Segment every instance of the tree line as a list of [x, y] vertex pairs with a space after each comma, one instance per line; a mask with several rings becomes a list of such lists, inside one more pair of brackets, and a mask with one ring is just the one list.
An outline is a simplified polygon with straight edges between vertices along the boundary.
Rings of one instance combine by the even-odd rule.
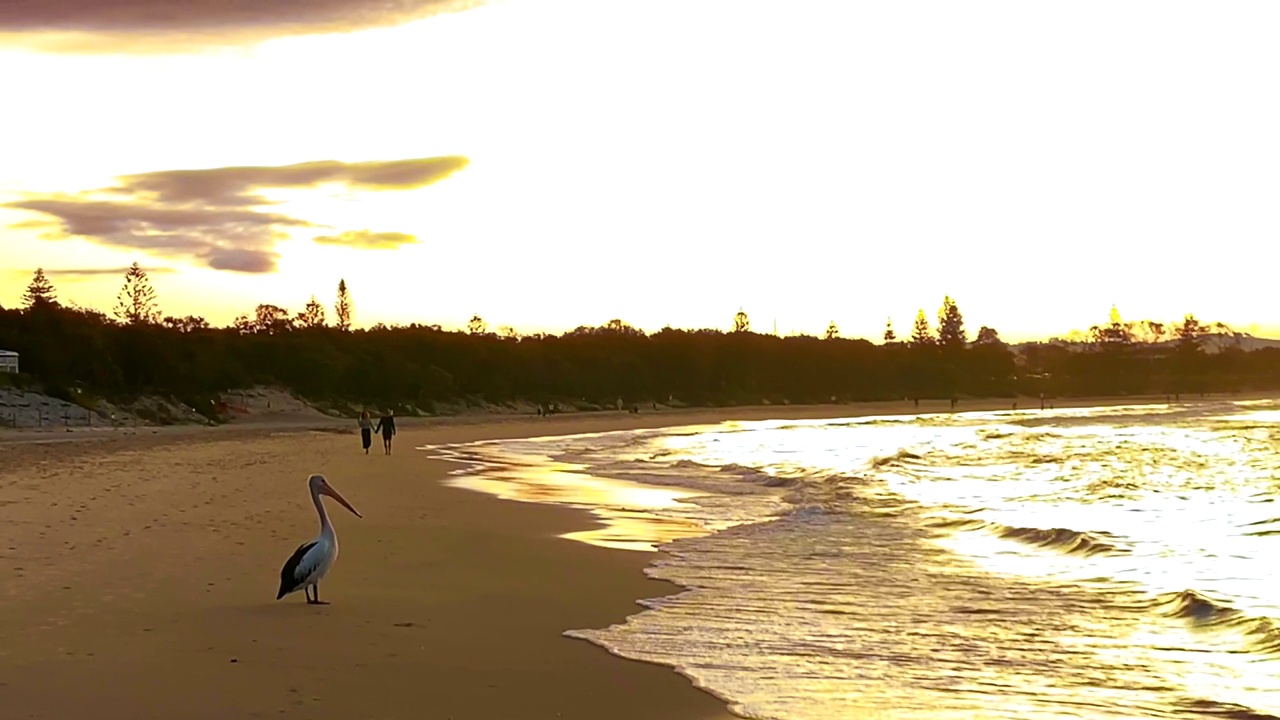
[[[698, 405], [825, 402], [915, 398], [1120, 395], [1280, 390], [1280, 349], [1244, 349], [1231, 329], [1186, 315], [1180, 324], [1123, 321], [1118, 312], [1080, 337], [1010, 348], [993, 327], [981, 326], [971, 339], [958, 303], [945, 296], [934, 323], [921, 308], [905, 341], [888, 322], [880, 342], [843, 338], [833, 321], [821, 337], [753, 333], [747, 313], [739, 309], [730, 330], [665, 328], [648, 334], [618, 319], [560, 334], [521, 335], [507, 326], [492, 332], [482, 317], [473, 317], [465, 330], [451, 331], [430, 324], [353, 326], [355, 306], [346, 281], [339, 281], [331, 309], [312, 296], [300, 312], [263, 303], [225, 327], [213, 327], [202, 317], [164, 315], [145, 271], [135, 264], [127, 270], [112, 314], [59, 302], [53, 283], [37, 269], [18, 309], [0, 309], [0, 347], [20, 352], [24, 377], [8, 380], [39, 383], [48, 393], [73, 400], [88, 394], [119, 400], [154, 394], [172, 396], [207, 414], [221, 392], [263, 384], [280, 385], [312, 401], [389, 406], [407, 414], [443, 403], [568, 403], [584, 407], [653, 402]], [[1226, 337], [1223, 347], [1206, 345]]]

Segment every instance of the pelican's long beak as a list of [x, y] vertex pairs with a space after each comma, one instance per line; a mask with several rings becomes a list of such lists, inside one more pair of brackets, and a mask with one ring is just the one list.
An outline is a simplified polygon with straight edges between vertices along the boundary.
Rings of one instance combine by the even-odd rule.
[[334, 489], [330, 486], [325, 484], [320, 492], [333, 498], [348, 510], [355, 515], [362, 518], [363, 516]]

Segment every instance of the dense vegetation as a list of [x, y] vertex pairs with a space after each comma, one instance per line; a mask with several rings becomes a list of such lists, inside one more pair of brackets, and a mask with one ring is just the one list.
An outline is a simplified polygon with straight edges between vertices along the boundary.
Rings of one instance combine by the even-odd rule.
[[[745, 312], [734, 317], [734, 331], [665, 329], [648, 335], [619, 320], [558, 335], [519, 336], [508, 328], [493, 334], [477, 316], [464, 331], [446, 331], [434, 326], [352, 328], [353, 302], [344, 282], [339, 286], [335, 322], [327, 323], [325, 308], [313, 297], [300, 314], [266, 304], [224, 328], [211, 327], [200, 317], [163, 317], [145, 273], [135, 265], [128, 273], [113, 315], [60, 304], [48, 278], [38, 270], [19, 309], [0, 310], [0, 347], [20, 352], [24, 374], [54, 395], [124, 398], [153, 394], [173, 396], [204, 412], [219, 393], [260, 384], [284, 385], [303, 398], [394, 406], [407, 413], [453, 401], [500, 403], [516, 400], [605, 405], [658, 401], [698, 405], [918, 398], [1100, 395], [1268, 390], [1280, 388], [1280, 349], [1244, 350], [1220, 332], [1188, 316], [1174, 329], [1153, 322], [1125, 323], [1113, 309], [1111, 320], [1077, 339], [1029, 345], [1017, 353], [985, 326], [970, 341], [958, 305], [946, 297], [935, 330], [922, 310], [908, 339], [900, 341], [889, 326], [881, 343], [841, 338], [834, 323], [823, 337], [780, 337], [752, 332]], [[1229, 341], [1211, 348], [1208, 339]]]

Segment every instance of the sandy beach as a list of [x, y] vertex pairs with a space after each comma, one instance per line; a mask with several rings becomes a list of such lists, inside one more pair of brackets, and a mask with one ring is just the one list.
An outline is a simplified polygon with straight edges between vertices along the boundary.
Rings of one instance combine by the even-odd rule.
[[[593, 645], [561, 636], [569, 628], [605, 627], [639, 611], [635, 600], [677, 592], [678, 588], [643, 576], [652, 554], [606, 549], [559, 537], [593, 526], [587, 513], [497, 499], [440, 483], [454, 465], [413, 449], [426, 444], [783, 417], [828, 417], [945, 410], [947, 402], [929, 402], [917, 409], [907, 403], [575, 415], [404, 420], [393, 457], [360, 451], [358, 436], [347, 427], [234, 426], [74, 433], [0, 432], [0, 702], [5, 718], [310, 718], [505, 720], [516, 718], [713, 720], [731, 717], [722, 704], [668, 668], [621, 660]], [[361, 520], [330, 503], [343, 554], [320, 589], [329, 606], [306, 606], [300, 594], [274, 600], [279, 568], [296, 546], [318, 532], [304, 483], [310, 472], [323, 472], [365, 517]], [[1010, 401], [969, 402], [959, 410], [1007, 409]]]

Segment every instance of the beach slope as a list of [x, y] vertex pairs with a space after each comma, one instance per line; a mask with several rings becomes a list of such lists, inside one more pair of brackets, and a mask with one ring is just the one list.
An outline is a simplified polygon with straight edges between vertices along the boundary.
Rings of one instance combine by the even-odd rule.
[[[146, 434], [104, 442], [10, 443], [0, 446], [0, 694], [5, 718], [129, 719], [327, 718], [496, 720], [553, 718], [706, 720], [730, 717], [722, 704], [668, 668], [624, 661], [593, 645], [561, 636], [565, 629], [606, 626], [640, 610], [634, 601], [679, 590], [642, 575], [653, 555], [605, 549], [557, 537], [592, 525], [587, 515], [566, 509], [503, 501], [440, 483], [453, 465], [413, 450], [415, 444], [608, 428], [586, 418], [572, 423], [505, 422], [446, 428], [406, 428], [398, 437], [394, 456], [361, 453], [357, 435], [327, 432]], [[298, 544], [315, 536], [319, 526], [307, 496], [306, 477], [322, 471], [365, 517], [361, 520], [330, 502], [342, 554], [320, 590], [329, 606], [307, 606], [300, 593], [275, 601], [279, 568]]]

